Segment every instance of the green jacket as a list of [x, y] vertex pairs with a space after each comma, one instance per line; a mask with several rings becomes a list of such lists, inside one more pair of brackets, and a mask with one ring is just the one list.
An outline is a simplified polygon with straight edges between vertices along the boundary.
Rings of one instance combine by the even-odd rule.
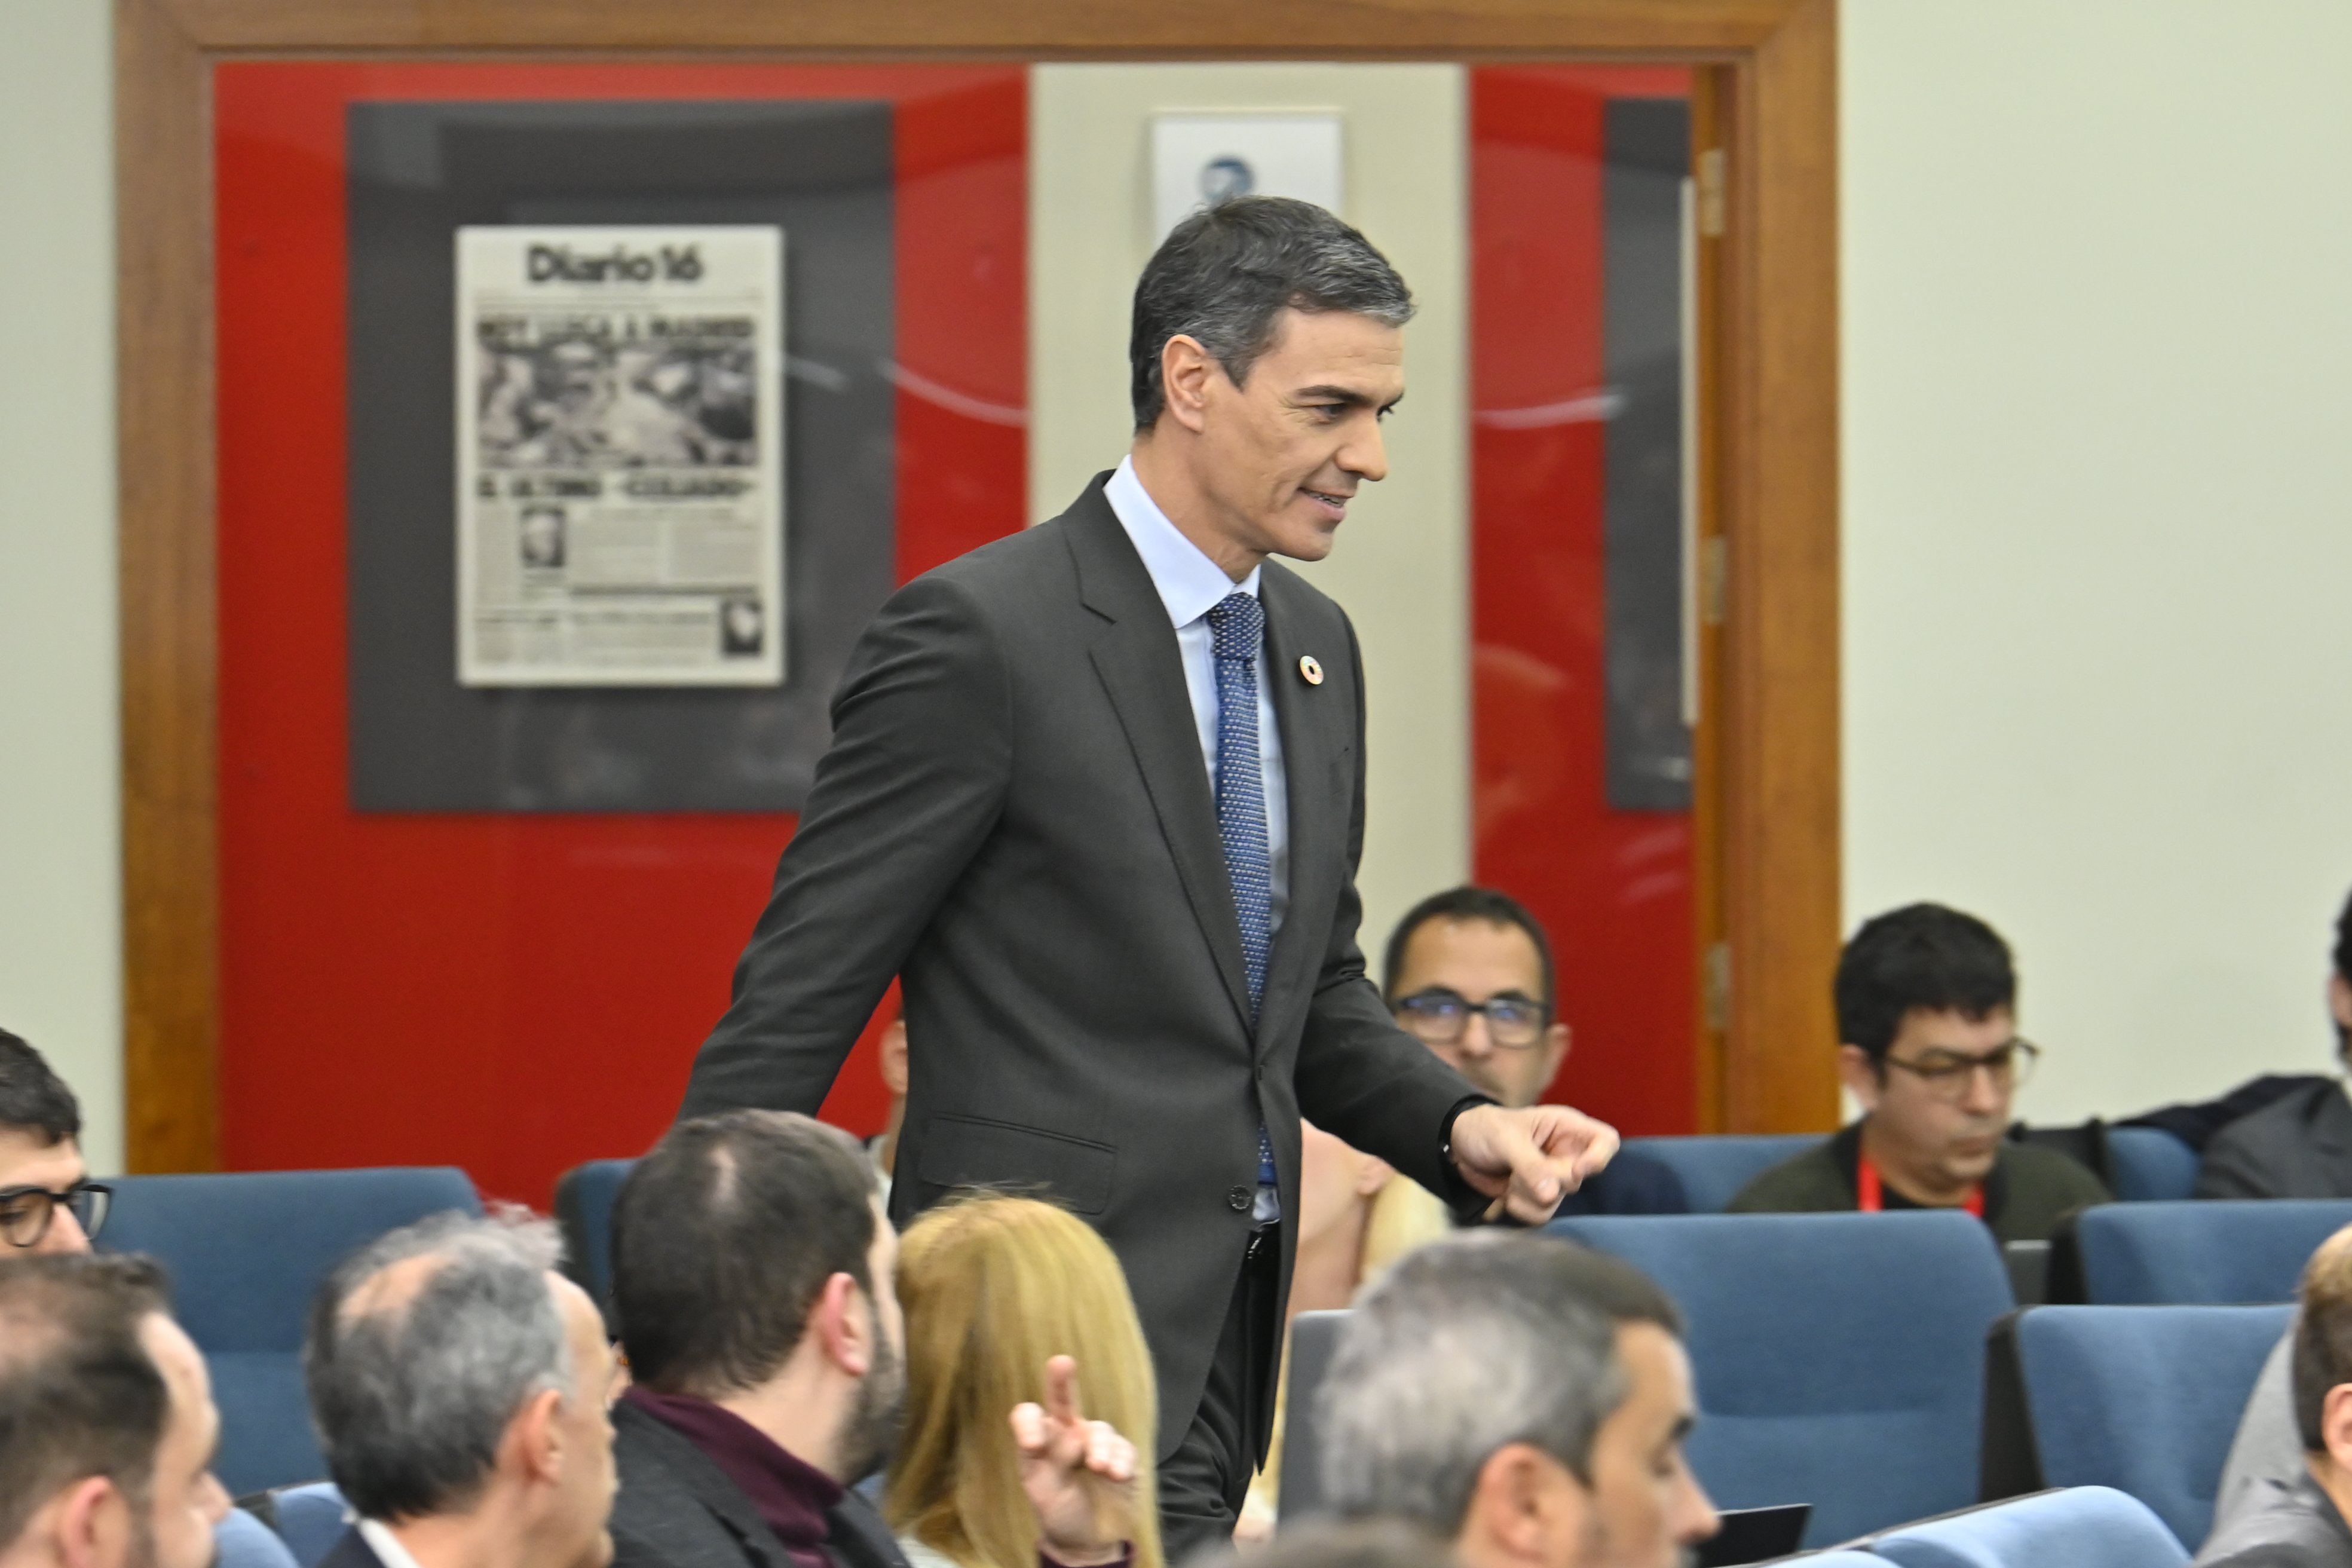
[[[2066, 1155], [2038, 1146], [2004, 1141], [1997, 1150], [1995, 1165], [1985, 1184], [1985, 1220], [1998, 1241], [2048, 1240], [2060, 1216], [2075, 1208], [2112, 1201], [2112, 1194], [2091, 1171]], [[1857, 1121], [1814, 1147], [1757, 1175], [1733, 1198], [1727, 1212], [1743, 1213], [1853, 1211], [1857, 1202], [1856, 1176], [1862, 1124]], [[1888, 1209], [1918, 1207], [1890, 1190], [1884, 1199]]]

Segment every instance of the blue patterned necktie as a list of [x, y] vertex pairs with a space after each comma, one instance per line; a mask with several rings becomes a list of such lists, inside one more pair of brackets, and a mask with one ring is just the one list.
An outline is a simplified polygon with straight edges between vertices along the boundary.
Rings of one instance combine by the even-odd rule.
[[[1271, 865], [1259, 732], [1255, 663], [1264, 633], [1264, 609], [1254, 595], [1236, 591], [1206, 612], [1212, 634], [1218, 702], [1215, 800], [1220, 839], [1234, 901], [1254, 1020], [1262, 1002], [1272, 942]], [[1271, 1224], [1280, 1217], [1278, 1186], [1268, 1134], [1262, 1122], [1258, 1130], [1258, 1188], [1252, 1213], [1258, 1225]]]

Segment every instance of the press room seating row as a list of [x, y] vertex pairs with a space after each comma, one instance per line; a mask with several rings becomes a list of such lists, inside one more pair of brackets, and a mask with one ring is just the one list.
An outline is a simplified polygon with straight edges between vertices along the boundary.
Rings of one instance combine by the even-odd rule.
[[[1631, 1138], [1624, 1147], [1648, 1154], [1669, 1166], [1680, 1176], [1693, 1213], [1720, 1213], [1749, 1179], [1821, 1141], [1820, 1133]], [[2189, 1198], [2198, 1172], [2198, 1153], [2170, 1133], [2150, 1128], [2110, 1127], [2102, 1130], [2113, 1188], [2121, 1200], [2137, 1202]]]
[[[2115, 1487], [2145, 1503], [2185, 1548], [2202, 1542], [2224, 1457], [2263, 1358], [2284, 1329], [2290, 1307], [2068, 1307], [2014, 1311], [2000, 1262], [1983, 1226], [1954, 1212], [1888, 1215], [1589, 1217], [1558, 1222], [1551, 1230], [1627, 1258], [1661, 1282], [1682, 1306], [1703, 1420], [1689, 1447], [1694, 1468], [1721, 1507], [1812, 1504], [1806, 1544], [1818, 1547], [2047, 1485]], [[1313, 1405], [1343, 1313], [1304, 1314], [1295, 1325], [1284, 1466], [1286, 1514], [1319, 1502], [1320, 1434]]]
[[[154, 1252], [172, 1269], [181, 1317], [210, 1359], [224, 1417], [223, 1480], [237, 1494], [317, 1479], [323, 1469], [307, 1420], [299, 1362], [305, 1309], [319, 1282], [341, 1256], [386, 1229], [446, 1208], [479, 1213], [479, 1199], [463, 1172], [451, 1168], [392, 1169], [121, 1178], [103, 1243], [109, 1249]], [[2073, 1228], [2084, 1294], [2096, 1302], [2278, 1301], [2289, 1299], [2304, 1259], [2324, 1237], [2352, 1220], [2352, 1202], [2124, 1203], [2085, 1210]], [[576, 1168], [559, 1187], [558, 1205], [579, 1277], [600, 1300], [609, 1300], [610, 1210], [630, 1162], [604, 1160]], [[1747, 1235], [1752, 1227], [1813, 1220], [1892, 1221], [1907, 1216], [1714, 1216], [1662, 1220], [1582, 1220], [1572, 1225], [1718, 1225]], [[1661, 1266], [1660, 1278], [1686, 1304], [1725, 1271], [1696, 1268], [1685, 1286]], [[1990, 1250], [1980, 1226], [1966, 1230], [1979, 1253]], [[1648, 1141], [1721, 1145], [1748, 1140]], [[2005, 1283], [1991, 1316], [2011, 1305]]]

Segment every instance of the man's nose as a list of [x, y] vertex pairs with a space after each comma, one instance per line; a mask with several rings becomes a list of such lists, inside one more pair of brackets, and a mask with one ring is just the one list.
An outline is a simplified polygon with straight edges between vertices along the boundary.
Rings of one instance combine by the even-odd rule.
[[1483, 1012], [1472, 1012], [1465, 1019], [1458, 1047], [1466, 1057], [1484, 1058], [1492, 1054], [1494, 1046], [1486, 1017]]
[[77, 1216], [69, 1206], [60, 1204], [53, 1210], [48, 1229], [43, 1239], [42, 1251], [57, 1253], [79, 1253], [91, 1251], [90, 1243]]
[[1720, 1516], [1694, 1474], [1685, 1466], [1682, 1470], [1672, 1538], [1680, 1545], [1691, 1545], [1713, 1538], [1720, 1529]]
[[1381, 424], [1376, 416], [1366, 416], [1339, 456], [1339, 464], [1346, 471], [1367, 482], [1378, 482], [1385, 478], [1388, 470]]

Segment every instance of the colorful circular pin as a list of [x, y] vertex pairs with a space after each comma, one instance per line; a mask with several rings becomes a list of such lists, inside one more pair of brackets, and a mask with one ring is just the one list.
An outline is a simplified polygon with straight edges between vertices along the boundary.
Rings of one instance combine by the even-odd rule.
[[1318, 686], [1322, 683], [1324, 677], [1323, 669], [1318, 661], [1312, 656], [1302, 656], [1298, 664], [1300, 674], [1308, 684]]

